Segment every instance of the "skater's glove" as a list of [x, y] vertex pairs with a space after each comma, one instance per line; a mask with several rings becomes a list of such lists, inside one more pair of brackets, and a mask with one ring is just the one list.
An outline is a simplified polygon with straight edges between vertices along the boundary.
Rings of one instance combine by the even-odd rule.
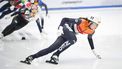
[[15, 6], [12, 5], [10, 8], [11, 11], [14, 10]]
[[61, 25], [57, 31], [57, 36], [59, 36], [63, 34], [64, 34], [63, 31], [63, 27]]
[[95, 50], [92, 50], [93, 54], [99, 59], [101, 59], [101, 56], [96, 53]]

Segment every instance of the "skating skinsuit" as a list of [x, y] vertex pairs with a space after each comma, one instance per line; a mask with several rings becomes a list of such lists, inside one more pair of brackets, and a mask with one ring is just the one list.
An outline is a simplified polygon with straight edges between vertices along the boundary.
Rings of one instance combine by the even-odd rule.
[[[74, 19], [70, 18], [64, 18], [59, 26], [59, 27], [64, 25], [67, 24], [68, 24], [71, 29], [76, 33], [87, 34], [93, 34], [94, 32], [94, 30], [90, 29], [89, 25], [90, 26], [89, 20], [88, 20], [85, 18]], [[76, 26], [75, 27], [75, 25], [76, 25]]]
[[[64, 27], [63, 28], [63, 33], [65, 34], [60, 35], [53, 44], [48, 47], [48, 48], [41, 50], [35, 54], [31, 56], [33, 56], [33, 58], [37, 58], [43, 56], [56, 50], [58, 50], [54, 53], [52, 54], [55, 55], [59, 56], [60, 54], [61, 53], [72, 45], [77, 41], [77, 39], [75, 35], [76, 33], [87, 34], [91, 34], [95, 32], [89, 28], [89, 24], [90, 25], [88, 20], [84, 18], [79, 19], [78, 17], [78, 19], [70, 18], [63, 18], [59, 26], [59, 30], [61, 27], [60, 26]], [[92, 44], [91, 46], [93, 48], [94, 48]]]
[[90, 24], [88, 20], [84, 19], [82, 19], [80, 24], [77, 25], [77, 29], [79, 33], [84, 34], [93, 34], [94, 32], [95, 31], [89, 28]]

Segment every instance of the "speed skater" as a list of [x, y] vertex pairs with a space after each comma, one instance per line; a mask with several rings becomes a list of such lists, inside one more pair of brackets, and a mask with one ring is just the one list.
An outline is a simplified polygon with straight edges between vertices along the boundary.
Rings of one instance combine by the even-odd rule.
[[88, 41], [92, 51], [95, 56], [99, 59], [101, 59], [100, 55], [98, 55], [95, 51], [94, 45], [92, 37], [95, 32], [96, 29], [101, 22], [99, 18], [92, 16], [91, 17], [83, 18], [85, 17], [75, 18], [63, 18], [58, 28], [58, 33], [59, 35], [55, 42], [47, 48], [43, 49], [36, 53], [29, 56], [23, 61], [21, 61], [22, 63], [31, 64], [32, 61], [37, 58], [41, 57], [50, 53], [56, 50], [51, 57], [51, 59], [46, 61], [46, 62], [56, 64], [58, 64], [59, 59], [59, 55], [64, 51], [77, 42], [77, 38], [76, 35], [80, 33], [81, 34], [87, 34], [88, 36]]

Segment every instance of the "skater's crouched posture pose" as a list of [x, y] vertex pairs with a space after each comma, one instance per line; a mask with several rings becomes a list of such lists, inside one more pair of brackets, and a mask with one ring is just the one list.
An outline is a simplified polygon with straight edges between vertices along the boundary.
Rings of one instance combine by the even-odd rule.
[[96, 53], [94, 49], [94, 45], [93, 43], [92, 36], [95, 32], [95, 30], [98, 26], [100, 22], [99, 19], [92, 16], [89, 18], [79, 18], [75, 19], [71, 18], [63, 18], [58, 28], [58, 33], [60, 33], [60, 35], [53, 44], [49, 46], [49, 47], [39, 51], [39, 52], [36, 53], [27, 57], [24, 61], [21, 61], [22, 63], [31, 64], [32, 60], [36, 59], [34, 58], [38, 58], [40, 57], [48, 54], [56, 50], [58, 50], [52, 54], [54, 55], [52, 55], [50, 60], [49, 60], [45, 62], [56, 64], [58, 64], [58, 60], [60, 60], [58, 58], [61, 53], [75, 43], [76, 43], [77, 39], [76, 34], [80, 33], [81, 34], [88, 34], [88, 39], [91, 49], [95, 55], [96, 57], [100, 59], [101, 57], [98, 55]]
[[[26, 6], [21, 7], [18, 12], [13, 13], [11, 16], [14, 16], [10, 25], [7, 26], [2, 32], [1, 34], [0, 32], [0, 39], [14, 32], [15, 31], [20, 29], [27, 25], [30, 21], [35, 20], [36, 20], [36, 22], [38, 26], [40, 32], [42, 32], [42, 29], [40, 25], [40, 21], [38, 17], [38, 14], [35, 14], [35, 11], [34, 13], [31, 11], [35, 9], [32, 9], [33, 4], [32, 6], [30, 2], [30, 6], [24, 7]], [[37, 15], [37, 16], [36, 17], [36, 15]]]

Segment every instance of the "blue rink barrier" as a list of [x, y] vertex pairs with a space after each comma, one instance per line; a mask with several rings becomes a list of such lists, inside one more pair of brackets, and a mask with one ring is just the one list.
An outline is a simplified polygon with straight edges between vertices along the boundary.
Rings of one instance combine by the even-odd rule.
[[70, 10], [83, 9], [93, 9], [106, 8], [117, 8], [121, 7], [122, 9], [122, 5], [107, 5], [103, 6], [85, 6], [73, 7], [67, 7], [55, 8], [49, 8], [47, 9], [52, 11], [53, 10]]

